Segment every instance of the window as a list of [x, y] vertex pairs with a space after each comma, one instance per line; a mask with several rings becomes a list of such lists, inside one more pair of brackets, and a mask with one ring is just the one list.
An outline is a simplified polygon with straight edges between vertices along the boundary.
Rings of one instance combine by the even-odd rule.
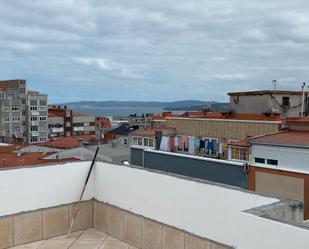
[[268, 165], [272, 165], [277, 166], [278, 164], [278, 160], [272, 159], [267, 159], [267, 163]]
[[31, 140], [30, 138], [31, 143], [37, 142], [38, 141], [37, 137], [31, 137]]
[[10, 118], [9, 117], [5, 117], [5, 122], [8, 123], [10, 122]]
[[12, 118], [12, 122], [19, 122], [20, 121], [20, 117], [18, 116], [13, 116]]
[[138, 138], [138, 145], [141, 146], [143, 145], [143, 139], [142, 138]]
[[8, 135], [10, 134], [10, 130], [8, 129], [5, 130], [7, 136]]
[[40, 100], [39, 103], [41, 106], [46, 106], [47, 104], [46, 100]]
[[20, 132], [20, 128], [18, 126], [17, 128], [13, 128], [12, 131], [14, 133], [19, 133]]
[[4, 99], [5, 97], [5, 93], [0, 93], [0, 99]]
[[38, 120], [43, 121], [47, 121], [47, 117], [45, 116], [40, 116], [40, 119]]
[[133, 145], [137, 145], [138, 143], [138, 138], [137, 137], [133, 137]]
[[13, 106], [12, 109], [13, 112], [19, 112], [20, 109], [19, 106]]
[[38, 131], [38, 126], [31, 126], [31, 131]]
[[9, 108], [10, 110], [9, 106], [5, 106], [4, 109], [5, 112], [9, 112]]
[[149, 147], [154, 147], [154, 139], [149, 139]]
[[39, 141], [46, 141], [48, 139], [45, 137], [41, 137], [40, 136]]
[[30, 110], [33, 111], [37, 111], [38, 110], [37, 106], [30, 106]]
[[263, 158], [255, 157], [255, 163], [265, 164], [265, 158]]
[[36, 106], [37, 104], [37, 100], [30, 100], [30, 105], [32, 106]]
[[46, 111], [46, 106], [40, 106], [39, 109], [41, 111]]
[[40, 126], [39, 129], [40, 132], [45, 132], [46, 130], [46, 126]]
[[30, 121], [38, 121], [38, 117], [30, 117]]
[[149, 139], [148, 138], [144, 138], [144, 146], [148, 147], [149, 145]]
[[282, 106], [285, 107], [289, 107], [290, 105], [290, 97], [282, 97]]

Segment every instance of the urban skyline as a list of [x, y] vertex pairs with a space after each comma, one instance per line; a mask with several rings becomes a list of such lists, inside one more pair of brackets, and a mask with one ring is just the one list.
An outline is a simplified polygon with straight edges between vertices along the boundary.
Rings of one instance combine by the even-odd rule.
[[306, 45], [308, 40], [308, 19], [305, 12], [308, 7], [308, 1], [269, 1], [258, 2], [226, 1], [204, 1], [168, 3], [159, 1], [152, 3], [133, 1], [129, 3], [118, 1], [109, 2], [105, 1], [54, 1], [42, 4], [31, 1], [1, 1], [0, 6], [0, 29], [2, 36], [0, 43], [1, 79], [19, 78], [28, 80], [30, 87], [49, 94], [51, 103], [61, 103], [69, 101], [92, 100], [157, 100], [161, 101], [191, 99], [225, 101], [227, 91], [261, 90], [272, 88], [272, 79], [278, 80], [280, 89], [299, 90], [302, 82], [307, 80], [309, 75], [306, 63], [309, 51]]

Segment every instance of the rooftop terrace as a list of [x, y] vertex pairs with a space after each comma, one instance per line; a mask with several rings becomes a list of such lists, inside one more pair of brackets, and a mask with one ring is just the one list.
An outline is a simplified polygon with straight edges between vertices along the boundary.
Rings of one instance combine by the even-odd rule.
[[[42, 240], [45, 242], [38, 242], [40, 248], [127, 248], [158, 249], [208, 249], [227, 249], [231, 248], [248, 249], [274, 248], [287, 249], [293, 248], [307, 249], [309, 242], [309, 228], [302, 223], [302, 203], [295, 201], [285, 201], [210, 182], [180, 177], [142, 169], [97, 162], [88, 184], [80, 211], [73, 227], [73, 232], [84, 231], [76, 240], [68, 242], [51, 238], [66, 234], [71, 220], [74, 208], [90, 166], [90, 162], [73, 162], [54, 165], [0, 170], [0, 249], [7, 248]], [[92, 227], [123, 242], [112, 242], [103, 234], [91, 229]], [[87, 236], [100, 238], [86, 240]], [[22, 248], [36, 248], [36, 243], [34, 247], [19, 247]], [[56, 244], [64, 243], [63, 247]]]

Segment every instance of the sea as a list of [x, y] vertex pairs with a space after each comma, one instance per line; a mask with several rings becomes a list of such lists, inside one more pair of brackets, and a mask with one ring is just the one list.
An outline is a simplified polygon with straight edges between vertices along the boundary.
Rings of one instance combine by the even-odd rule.
[[[84, 108], [74, 109], [74, 111], [76, 111], [86, 113], [91, 115], [107, 117], [127, 117], [131, 114], [135, 114], [140, 115], [148, 113], [151, 113], [160, 114], [165, 111], [167, 111], [162, 108], [158, 107], [104, 107], [100, 108], [96, 108], [94, 109], [88, 108]], [[172, 113], [176, 114], [180, 114], [186, 111], [180, 111], [176, 110], [178, 111], [172, 111]]]

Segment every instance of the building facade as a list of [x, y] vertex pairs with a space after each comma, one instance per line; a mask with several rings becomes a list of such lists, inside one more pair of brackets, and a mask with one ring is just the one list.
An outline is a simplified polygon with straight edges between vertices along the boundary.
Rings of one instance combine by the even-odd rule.
[[166, 127], [175, 128], [178, 135], [184, 135], [198, 137], [209, 140], [214, 141], [222, 144], [222, 158], [228, 158], [228, 143], [238, 140], [243, 139], [249, 136], [254, 136], [272, 133], [277, 132], [281, 129], [281, 123], [280, 119], [275, 118], [271, 117], [264, 117], [264, 119], [257, 120], [258, 118], [247, 117], [247, 119], [238, 119], [241, 118], [237, 116], [233, 116], [230, 118], [197, 118], [175, 117], [167, 117]]
[[46, 94], [42, 94], [38, 92], [34, 91], [28, 91], [27, 94], [27, 143], [31, 144], [32, 143], [47, 141], [48, 137], [48, 98]]
[[0, 81], [0, 139], [2, 142], [15, 143], [21, 143], [25, 142], [27, 137], [26, 120], [26, 80], [7, 80], [5, 81]]
[[279, 133], [272, 134], [249, 139], [249, 143], [251, 144], [251, 153], [250, 166], [248, 175], [249, 179], [249, 189], [261, 193], [272, 195], [276, 197], [297, 200], [304, 203], [304, 216], [307, 220], [309, 217], [309, 170], [308, 166], [309, 152], [309, 131], [304, 131], [286, 130]]
[[48, 125], [49, 129], [49, 138], [62, 137], [78, 135], [95, 135], [95, 120], [96, 122], [95, 116], [93, 116], [81, 113], [74, 112], [70, 110], [65, 106], [64, 107], [56, 106], [48, 106], [49, 114], [49, 121]]
[[244, 114], [261, 114], [265, 113], [274, 114], [272, 113], [279, 114], [284, 117], [300, 116], [303, 107], [303, 114], [308, 116], [308, 93], [304, 93], [304, 102], [302, 102], [303, 95], [302, 91], [290, 91], [268, 90], [264, 91], [237, 92], [227, 93], [230, 97], [230, 108], [231, 112], [235, 113]]

